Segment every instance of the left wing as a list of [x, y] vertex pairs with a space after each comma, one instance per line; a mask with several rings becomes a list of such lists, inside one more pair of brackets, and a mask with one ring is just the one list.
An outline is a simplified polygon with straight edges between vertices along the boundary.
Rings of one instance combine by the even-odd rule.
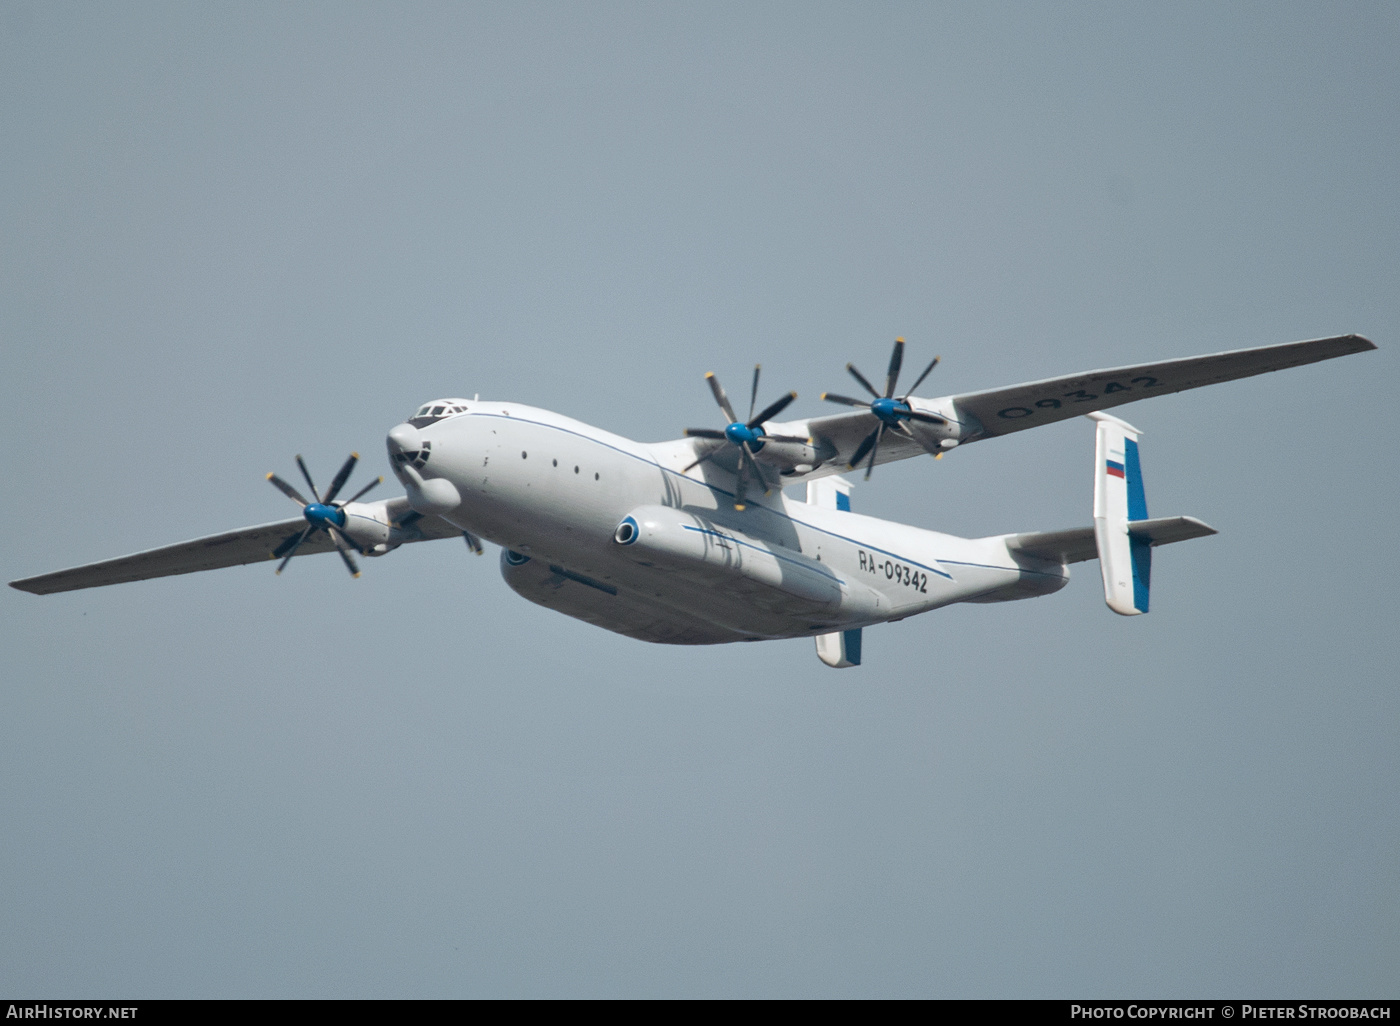
[[[910, 408], [947, 419], [948, 429], [934, 432], [915, 422], [908, 425], [911, 430], [925, 433], [927, 438], [947, 437], [959, 444], [1007, 434], [1144, 399], [1375, 349], [1375, 344], [1360, 335], [1345, 335], [1080, 373], [1001, 388], [928, 399], [909, 397]], [[843, 472], [861, 443], [879, 424], [874, 414], [859, 410], [806, 420], [764, 425], [771, 433], [809, 437], [813, 445], [832, 454], [816, 471], [788, 479], [803, 480]], [[928, 448], [895, 431], [885, 431], [875, 463], [882, 464], [923, 454]]]
[[[307, 523], [301, 516], [253, 526], [11, 582], [13, 588], [36, 594], [48, 594], [221, 568], [281, 558], [273, 554], [277, 547], [306, 529]], [[436, 516], [419, 518], [406, 533], [405, 542], [463, 536], [461, 531]], [[317, 531], [300, 546], [299, 554], [336, 551], [327, 533]]]

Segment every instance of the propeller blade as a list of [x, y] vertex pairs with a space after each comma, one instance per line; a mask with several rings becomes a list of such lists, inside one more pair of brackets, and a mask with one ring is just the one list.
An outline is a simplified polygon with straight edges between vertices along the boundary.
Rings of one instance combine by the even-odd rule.
[[296, 461], [313, 495], [318, 503], [322, 501], [304, 461], [299, 453], [296, 457]]
[[305, 531], [298, 531], [290, 535], [279, 544], [270, 554], [272, 558], [281, 558], [298, 543]]
[[364, 495], [379, 484], [383, 482], [384, 478], [380, 476], [365, 486], [350, 499], [340, 504], [341, 507], [357, 501]]
[[874, 444], [879, 428], [877, 427], [876, 431], [872, 431], [861, 443], [848, 462], [848, 469], [854, 469], [870, 448]]
[[763, 477], [761, 471], [748, 448], [747, 443], [740, 445], [742, 458], [752, 477], [756, 479], [759, 484], [763, 486], [765, 495], [768, 494], [767, 482]]
[[885, 426], [882, 421], [876, 433], [874, 443], [871, 449], [870, 457], [865, 476], [865, 480], [869, 481], [874, 466], [878, 451], [880, 441], [885, 430]]
[[770, 435], [766, 434], [763, 436], [766, 441], [804, 444], [808, 444], [810, 440], [804, 437], [783, 435]]
[[940, 361], [941, 357], [935, 356], [931, 362], [922, 373], [911, 387], [905, 397], [906, 399], [916, 391], [919, 386]]
[[850, 406], [864, 408], [868, 409], [870, 405], [868, 401], [830, 393], [823, 393], [820, 398], [823, 400]]
[[750, 428], [756, 428], [778, 414], [797, 398], [797, 393], [793, 391], [776, 401], [766, 408], [757, 416], [751, 419], [746, 425]]
[[288, 497], [303, 507], [308, 505], [307, 501], [291, 486], [274, 473], [268, 473], [267, 479]]
[[696, 428], [687, 428], [683, 431], [685, 436], [690, 437], [714, 440], [725, 440], [726, 437], [722, 431], [710, 429]]
[[700, 456], [690, 464], [683, 468], [682, 473], [688, 473], [689, 470], [712, 458], [722, 451], [720, 448], [712, 448]]
[[[745, 503], [749, 461], [741, 458], [736, 477], [736, 482], [734, 500], [734, 510], [743, 511], [746, 507]], [[741, 444], [740, 449], [747, 456], [746, 447]]]
[[722, 387], [713, 373], [707, 372], [705, 376], [707, 381], [718, 404], [728, 418], [730, 423], [734, 423], [738, 420]]
[[356, 578], [360, 577], [360, 571], [349, 550], [356, 548], [348, 538], [343, 539], [343, 535], [338, 529], [330, 528], [329, 532], [336, 547], [352, 577]]
[[925, 451], [936, 458], [941, 458], [943, 454], [943, 450], [936, 444], [925, 440], [922, 436], [917, 433], [910, 431], [906, 428], [905, 433], [910, 439], [914, 441]]
[[755, 406], [761, 368], [761, 365], [756, 364], [754, 372], [751, 393], [751, 400], [749, 410], [749, 420], [750, 426], [753, 426], [753, 413]]
[[926, 423], [943, 425], [948, 423], [947, 419], [937, 415], [931, 414], [921, 411], [916, 411], [910, 410], [901, 415], [907, 418]]
[[335, 497], [339, 492], [352, 472], [360, 457], [358, 453], [352, 452], [335, 476], [325, 496], [324, 501], [328, 505], [332, 503]]
[[884, 394], [885, 399], [893, 397], [895, 386], [901, 369], [905, 343], [902, 338], [896, 338], [888, 370], [886, 390]]
[[480, 541], [472, 533], [463, 531], [463, 534], [465, 542], [471, 551], [478, 556], [483, 554], [484, 549]]
[[297, 538], [295, 542], [277, 569], [275, 574], [280, 575], [302, 544], [312, 532], [315, 529], [309, 525]]
[[852, 364], [848, 362], [846, 370], [876, 398], [881, 398], [880, 394], [860, 372]]

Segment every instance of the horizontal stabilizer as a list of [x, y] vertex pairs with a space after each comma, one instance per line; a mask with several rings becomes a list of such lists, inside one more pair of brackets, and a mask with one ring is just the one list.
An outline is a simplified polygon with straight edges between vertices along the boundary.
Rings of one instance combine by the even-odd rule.
[[[1094, 527], [1085, 527], [1058, 531], [1022, 533], [1008, 537], [1006, 543], [1009, 550], [1030, 556], [1068, 564], [1097, 558], [1098, 554]], [[1217, 534], [1215, 529], [1194, 517], [1179, 516], [1128, 522], [1128, 531], [1131, 536], [1144, 538], [1153, 546], [1157, 546]]]
[[1024, 533], [1007, 537], [1006, 544], [1010, 551], [1066, 564], [1079, 562], [1097, 558], [1097, 547], [1094, 528], [1089, 527], [1057, 531]]
[[1146, 539], [1154, 546], [1218, 534], [1218, 531], [1196, 518], [1187, 516], [1159, 518], [1127, 522], [1128, 533], [1132, 536]]

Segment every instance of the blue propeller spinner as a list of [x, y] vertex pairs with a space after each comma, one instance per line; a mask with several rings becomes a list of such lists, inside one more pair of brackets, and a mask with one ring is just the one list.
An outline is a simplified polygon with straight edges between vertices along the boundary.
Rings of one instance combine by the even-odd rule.
[[870, 478], [883, 434], [888, 430], [904, 435], [940, 458], [941, 450], [930, 448], [928, 444], [908, 427], [907, 422], [911, 420], [943, 426], [949, 422], [943, 417], [911, 409], [908, 399], [939, 362], [940, 357], [935, 357], [902, 398], [896, 398], [894, 394], [902, 364], [905, 341], [901, 338], [896, 338], [888, 370], [886, 388], [883, 397], [851, 363], [847, 363], [847, 370], [873, 397], [872, 401], [823, 392], [822, 399], [844, 405], [868, 409], [879, 421], [875, 429], [860, 443], [848, 462], [849, 469], [855, 469], [868, 452], [869, 459], [864, 478]]
[[753, 457], [770, 441], [806, 443], [804, 438], [766, 434], [762, 425], [786, 408], [798, 395], [791, 391], [754, 416], [761, 365], [755, 365], [748, 419], [741, 421], [735, 413], [722, 387], [712, 372], [705, 375], [717, 403], [730, 422], [722, 431], [699, 428], [686, 428], [685, 436], [722, 444], [706, 446], [696, 460], [683, 469], [683, 473], [725, 452], [729, 446], [737, 447], [739, 454], [734, 501], [734, 508], [741, 511], [745, 509], [747, 487], [751, 478], [757, 481], [767, 494], [768, 485]]
[[344, 530], [346, 523], [345, 506], [356, 501], [383, 481], [382, 477], [376, 478], [348, 500], [336, 502], [335, 498], [348, 479], [359, 459], [358, 453], [352, 453], [336, 475], [323, 498], [317, 490], [301, 455], [296, 456], [296, 461], [316, 501], [310, 503], [292, 486], [273, 473], [267, 474], [267, 480], [300, 506], [308, 527], [287, 537], [271, 553], [272, 558], [283, 558], [276, 572], [280, 575], [300, 547], [314, 532], [321, 531], [329, 536], [353, 577], [359, 578], [360, 572], [351, 552], [360, 548]]

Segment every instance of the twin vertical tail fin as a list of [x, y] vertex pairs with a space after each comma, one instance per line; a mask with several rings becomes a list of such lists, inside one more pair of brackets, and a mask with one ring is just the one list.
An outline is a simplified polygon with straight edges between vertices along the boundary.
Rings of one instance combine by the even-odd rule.
[[1148, 522], [1148, 516], [1138, 446], [1140, 431], [1120, 419], [1101, 412], [1088, 414], [1096, 423], [1096, 463], [1093, 512], [1095, 535], [1106, 601], [1110, 609], [1122, 615], [1136, 615], [1148, 612], [1153, 540], [1143, 533], [1130, 530], [1132, 522]]
[[[859, 666], [861, 662], [862, 630], [858, 628], [816, 636], [815, 640], [818, 657], [826, 665], [835, 668], [847, 668]], [[851, 483], [844, 478], [837, 476], [818, 479], [807, 483], [807, 504], [825, 508], [850, 511]]]

